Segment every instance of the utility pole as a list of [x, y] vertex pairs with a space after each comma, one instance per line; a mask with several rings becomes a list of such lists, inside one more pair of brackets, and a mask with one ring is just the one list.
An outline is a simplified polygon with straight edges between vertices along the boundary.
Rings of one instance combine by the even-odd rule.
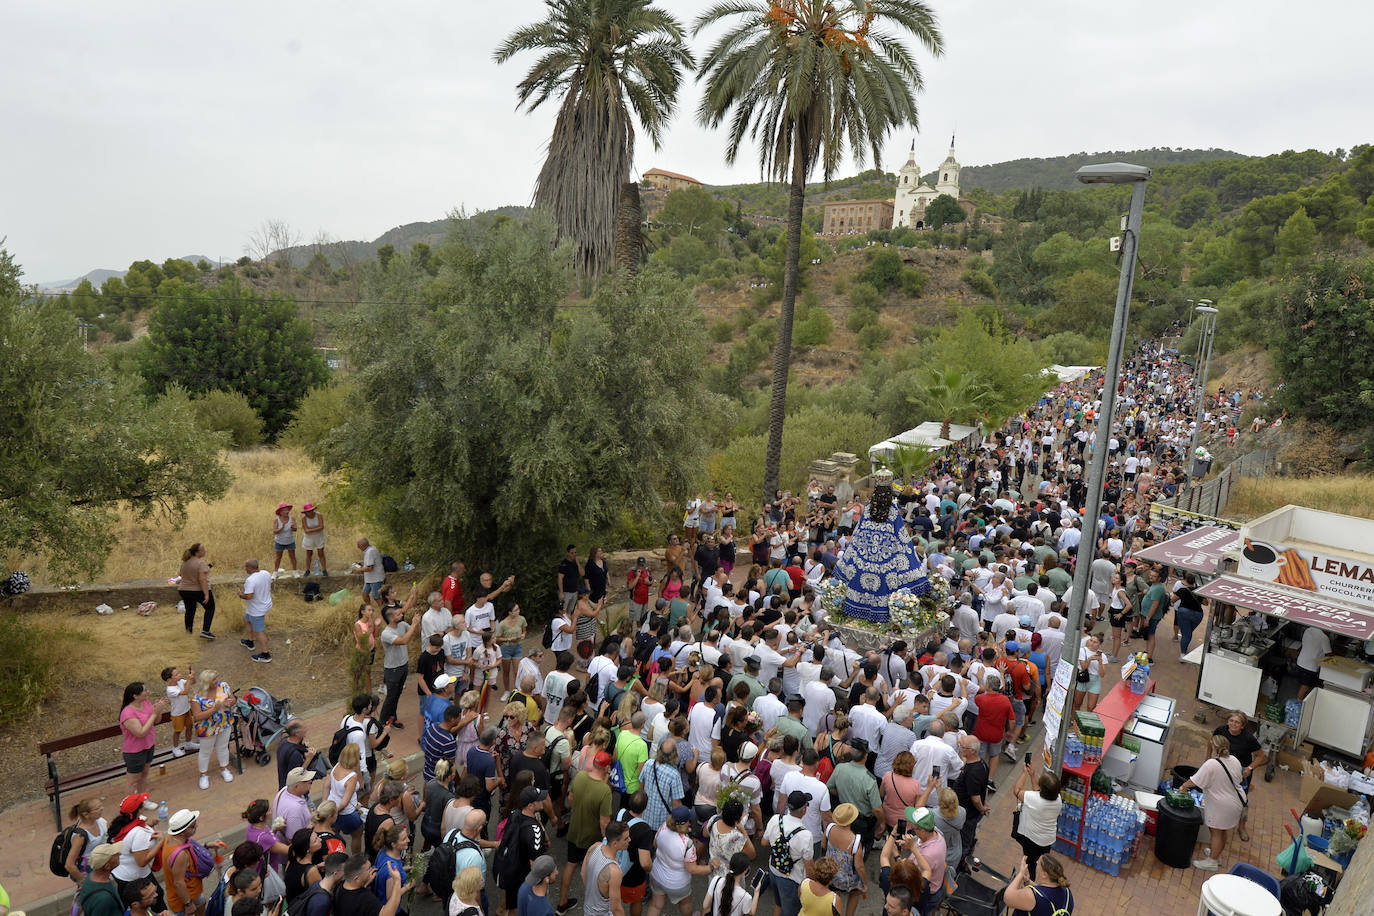
[[[1119, 283], [1107, 363], [1104, 372], [1101, 404], [1097, 416], [1092, 456], [1088, 477], [1082, 536], [1077, 548], [1073, 584], [1073, 601], [1069, 608], [1063, 659], [1077, 670], [1090, 582], [1090, 570], [1097, 543], [1097, 527], [1101, 512], [1109, 439], [1111, 435], [1137, 255], [1146, 183], [1151, 175], [1151, 168], [1122, 163], [1083, 166], [1076, 173], [1077, 181], [1089, 184], [1128, 184], [1132, 186], [1132, 195], [1121, 246]], [[1061, 770], [1077, 679], [1071, 677], [1060, 724], [1053, 749], [1052, 768], [1056, 773]]]

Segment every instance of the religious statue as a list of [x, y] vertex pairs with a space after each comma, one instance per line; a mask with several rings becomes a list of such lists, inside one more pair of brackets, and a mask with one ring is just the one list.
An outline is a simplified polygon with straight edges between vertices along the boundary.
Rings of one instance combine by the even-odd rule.
[[900, 590], [916, 597], [926, 594], [931, 588], [914, 543], [896, 506], [891, 472], [883, 467], [873, 474], [874, 490], [855, 531], [834, 567], [833, 576], [847, 585], [843, 614], [875, 623], [888, 623], [891, 619], [889, 599]]

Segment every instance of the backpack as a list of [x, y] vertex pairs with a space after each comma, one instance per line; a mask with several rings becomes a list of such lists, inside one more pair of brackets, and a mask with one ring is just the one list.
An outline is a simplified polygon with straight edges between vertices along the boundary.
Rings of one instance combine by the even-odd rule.
[[1031, 889], [1037, 900], [1044, 900], [1049, 907], [1049, 916], [1072, 916], [1073, 908], [1073, 899], [1071, 891], [1065, 889], [1065, 906], [1054, 906], [1053, 902], [1037, 887], [1032, 886]]
[[342, 725], [333, 735], [327, 754], [328, 761], [332, 765], [337, 764], [342, 750], [347, 743], [351, 733], [363, 731], [362, 726], [355, 725]]
[[311, 581], [305, 584], [302, 593], [303, 600], [308, 603], [316, 600], [320, 600], [320, 588], [319, 583]]
[[205, 904], [204, 916], [225, 916], [225, 901], [227, 880], [222, 876]]
[[497, 886], [505, 888], [505, 883], [513, 879], [518, 880], [527, 868], [528, 863], [521, 862], [519, 858], [519, 823], [507, 824], [491, 862], [491, 870], [497, 880]]
[[554, 629], [556, 625], [561, 618], [557, 617], [553, 617], [546, 624], [541, 635], [541, 645], [546, 649], [551, 649], [554, 641], [555, 633]]
[[[542, 757], [542, 762], [544, 766], [552, 775], [553, 765], [553, 759], [559, 740], [570, 745], [566, 733], [558, 732], [555, 726], [546, 726], [545, 731], [546, 743], [546, 747]], [[552, 740], [548, 740], [548, 731], [551, 727], [557, 733]]]
[[[446, 907], [453, 890], [452, 886], [456, 875], [456, 851], [467, 848], [481, 852], [481, 847], [477, 842], [462, 836], [459, 830], [455, 828], [430, 854], [428, 866], [424, 875], [424, 883], [442, 900]], [[305, 916], [292, 909], [288, 911], [297, 916]]]
[[192, 840], [185, 844], [176, 848], [173, 852], [168, 864], [183, 850], [189, 850], [192, 861], [188, 870], [196, 877], [202, 879], [209, 876], [214, 870], [215, 864], [213, 855], [204, 845]]
[[382, 554], [381, 559], [384, 572], [393, 573], [399, 571], [399, 566], [396, 560], [390, 554]]
[[307, 916], [309, 904], [312, 899], [321, 895], [332, 898], [331, 893], [317, 884], [313, 884], [295, 898], [285, 902], [284, 911], [292, 916]]
[[79, 829], [79, 825], [74, 824], [62, 830], [55, 836], [52, 842], [49, 859], [49, 869], [53, 875], [64, 878], [69, 877], [65, 864], [71, 849], [75, 832]]
[[635, 638], [632, 657], [635, 662], [642, 665], [651, 661], [657, 640], [652, 632], [640, 632]]
[[608, 771], [607, 782], [610, 787], [613, 791], [622, 793], [626, 791], [626, 785], [624, 771], [623, 767], [620, 761], [616, 760]]
[[783, 876], [789, 876], [797, 861], [790, 850], [790, 843], [793, 838], [805, 829], [804, 825], [796, 828], [788, 834], [782, 834], [782, 821], [779, 817], [779, 839], [773, 843], [770, 850], [769, 865], [774, 872]]

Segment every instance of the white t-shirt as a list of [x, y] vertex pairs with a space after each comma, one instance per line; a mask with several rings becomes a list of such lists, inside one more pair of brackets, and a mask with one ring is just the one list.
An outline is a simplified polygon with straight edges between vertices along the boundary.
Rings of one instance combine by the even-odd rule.
[[469, 644], [475, 648], [482, 644], [482, 632], [490, 629], [494, 626], [496, 611], [494, 604], [489, 601], [481, 607], [475, 604], [468, 607], [465, 612], [465, 622]]
[[551, 725], [558, 721], [558, 714], [563, 711], [563, 704], [568, 700], [568, 684], [572, 683], [573, 676], [565, 671], [550, 671], [548, 677], [544, 678], [543, 692], [545, 697], [544, 710], [544, 721]]
[[786, 659], [775, 650], [765, 643], [762, 643], [754, 651], [754, 656], [760, 660], [760, 672], [758, 676], [760, 682], [766, 686], [771, 678], [779, 676], [780, 667]]
[[[465, 659], [469, 657], [470, 647], [465, 635], [458, 635], [451, 633], [447, 633], [444, 637], [443, 650], [446, 659], [455, 658]], [[465, 666], [445, 661], [445, 673], [450, 676], [465, 681], [469, 681], [473, 670]]]
[[[786, 877], [799, 884], [805, 877], [805, 862], [813, 856], [813, 834], [805, 825], [805, 820], [787, 814], [776, 815], [769, 820], [764, 832], [764, 836], [769, 845], [781, 842], [786, 836], [793, 863], [790, 873], [784, 875], [773, 868], [771, 852], [768, 857], [770, 872]], [[815, 807], [814, 801], [810, 807]]]
[[273, 605], [271, 590], [272, 577], [271, 573], [260, 569], [247, 577], [244, 584], [243, 591], [250, 596], [246, 601], [245, 611], [249, 616], [260, 617], [265, 616]]
[[802, 821], [814, 836], [821, 836], [823, 813], [831, 810], [830, 795], [826, 784], [814, 776], [809, 776], [799, 770], [789, 774], [779, 783], [775, 783], [784, 799], [793, 791], [800, 791], [811, 796], [811, 801], [802, 817]]
[[1304, 632], [1301, 641], [1301, 647], [1297, 660], [1297, 665], [1307, 671], [1319, 671], [1323, 656], [1331, 652], [1331, 643], [1326, 633], [1315, 626], [1308, 626]]
[[532, 657], [526, 656], [521, 658], [517, 673], [516, 683], [521, 684], [527, 675], [533, 678], [535, 685], [533, 692], [535, 696], [545, 696], [544, 678], [538, 666]]
[[369, 750], [367, 734], [366, 719], [361, 717], [347, 716], [340, 721], [339, 728], [355, 728], [359, 730], [348, 732], [347, 743], [356, 745], [360, 753], [360, 763], [364, 770], [367, 766], [367, 761]]
[[818, 733], [821, 719], [834, 709], [836, 702], [834, 691], [827, 684], [818, 680], [803, 684], [802, 693], [804, 702], [803, 717], [803, 724], [813, 735]]
[[184, 715], [190, 712], [190, 701], [186, 695], [187, 683], [185, 679], [180, 679], [174, 684], [166, 685], [166, 694], [170, 701], [169, 712], [172, 716]]
[[[555, 621], [554, 632], [550, 649], [554, 653], [571, 650], [575, 629], [575, 625], [570, 615], [563, 614]], [[562, 626], [572, 627], [565, 631], [558, 630]]]
[[753, 705], [753, 709], [760, 717], [764, 733], [771, 731], [778, 718], [787, 714], [787, 707], [779, 698], [772, 694], [765, 693], [756, 699]]
[[593, 677], [597, 678], [595, 696], [589, 696], [589, 701], [593, 710], [599, 709], [607, 686], [615, 681], [618, 664], [603, 654], [596, 656], [588, 665], [588, 680]]
[[[380, 583], [385, 580], [385, 573], [381, 556], [379, 549], [374, 545], [369, 545], [364, 551], [361, 565], [365, 568], [363, 579], [365, 584]], [[370, 570], [365, 569], [370, 566]]]
[[437, 634], [444, 635], [452, 625], [453, 616], [452, 612], [442, 606], [438, 608], [429, 608], [421, 615], [421, 639], [423, 644], [427, 644], [430, 636]]
[[[749, 911], [753, 896], [751, 892], [745, 889], [741, 875], [734, 884], [733, 895], [726, 916], [743, 916]], [[725, 876], [717, 875], [708, 882], [705, 901], [703, 901], [702, 912], [711, 916], [718, 916], [720, 907], [718, 902], [725, 882]]]
[[688, 837], [665, 826], [659, 829], [655, 837], [656, 854], [654, 855], [651, 876], [660, 886], [672, 888], [688, 888], [691, 883], [691, 876], [686, 867], [686, 863], [696, 863], [695, 845]]
[[147, 876], [151, 873], [151, 862], [141, 867], [136, 864], [134, 854], [145, 851], [153, 845], [152, 837], [154, 830], [145, 824], [141, 824], [130, 829], [125, 835], [123, 841], [123, 851], [120, 856], [120, 861], [112, 873], [117, 880], [126, 882]]
[[708, 760], [712, 749], [712, 740], [719, 737], [719, 727], [715, 720], [715, 710], [710, 704], [698, 702], [692, 708], [689, 714], [689, 726], [688, 739], [690, 744], [698, 753], [701, 760]]

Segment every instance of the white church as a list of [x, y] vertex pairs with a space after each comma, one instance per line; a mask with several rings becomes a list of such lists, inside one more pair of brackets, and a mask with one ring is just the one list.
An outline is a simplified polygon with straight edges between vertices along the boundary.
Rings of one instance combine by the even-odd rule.
[[922, 181], [922, 172], [915, 159], [915, 141], [913, 140], [908, 160], [899, 172], [894, 203], [893, 228], [908, 227], [918, 229], [926, 227], [925, 212], [930, 203], [939, 195], [949, 195], [958, 201], [960, 191], [959, 180], [960, 166], [955, 157], [954, 140], [952, 135], [948, 154], [937, 171], [934, 188]]

